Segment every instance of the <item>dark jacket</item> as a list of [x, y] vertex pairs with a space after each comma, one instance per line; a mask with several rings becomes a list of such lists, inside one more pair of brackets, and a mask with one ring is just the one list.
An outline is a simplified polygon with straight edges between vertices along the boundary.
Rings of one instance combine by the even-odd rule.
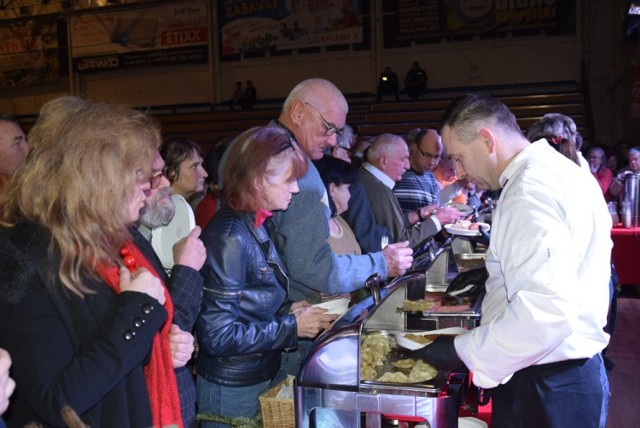
[[63, 288], [57, 276], [59, 257], [48, 253], [50, 234], [34, 224], [23, 224], [12, 228], [0, 230], [0, 346], [8, 350], [13, 360], [12, 375], [18, 385], [9, 410], [4, 416], [9, 427], [21, 427], [30, 422], [37, 422], [46, 426], [65, 426], [60, 413], [64, 405], [72, 408], [85, 423], [93, 427], [146, 427], [151, 425], [150, 405], [143, 368], [149, 354], [153, 338], [167, 317], [167, 312], [155, 299], [143, 293], [133, 292], [115, 293], [106, 283], [85, 274], [83, 284], [96, 292], [81, 298]]
[[239, 213], [225, 207], [217, 214], [201, 236], [207, 250], [207, 261], [202, 270], [205, 281], [202, 310], [196, 324], [196, 332], [199, 348], [196, 364], [198, 374], [209, 381], [228, 386], [248, 386], [272, 379], [278, 371], [280, 364], [280, 350], [297, 346], [297, 329], [294, 315], [288, 313], [290, 302], [286, 302], [288, 282], [283, 263], [263, 227], [253, 228], [254, 214]]
[[[131, 232], [134, 243], [147, 259], [168, 288], [174, 307], [174, 315], [172, 323], [177, 325], [181, 330], [192, 333], [201, 304], [202, 296], [203, 280], [198, 270], [184, 265], [174, 265], [169, 276], [165, 272], [161, 262], [151, 244], [138, 230], [132, 228]], [[180, 400], [184, 428], [192, 428], [197, 426], [196, 417], [196, 391], [194, 378], [190, 361], [187, 365], [175, 369], [176, 379]]]

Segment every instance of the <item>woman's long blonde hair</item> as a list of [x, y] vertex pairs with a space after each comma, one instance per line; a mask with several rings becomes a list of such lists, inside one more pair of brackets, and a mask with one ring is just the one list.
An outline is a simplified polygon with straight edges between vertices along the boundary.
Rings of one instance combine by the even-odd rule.
[[97, 262], [113, 263], [120, 246], [129, 239], [127, 219], [124, 214], [126, 205], [132, 196], [137, 180], [148, 176], [153, 159], [161, 140], [159, 125], [150, 116], [122, 105], [110, 105], [72, 96], [65, 96], [50, 101], [42, 107], [38, 119], [29, 133], [30, 152], [26, 163], [17, 173], [11, 187], [1, 202], [0, 223], [7, 228], [26, 219], [47, 229], [52, 235], [50, 255], [57, 249], [61, 257], [57, 273], [65, 287], [80, 296], [92, 292], [81, 283], [81, 269], [93, 272]]

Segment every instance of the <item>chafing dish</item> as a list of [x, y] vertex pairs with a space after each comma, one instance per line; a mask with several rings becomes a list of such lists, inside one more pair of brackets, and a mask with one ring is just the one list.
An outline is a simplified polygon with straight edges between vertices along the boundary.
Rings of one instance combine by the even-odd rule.
[[[396, 383], [361, 379], [362, 341], [368, 335], [377, 333], [388, 336], [414, 331], [431, 330], [452, 326], [461, 326], [467, 329], [475, 327], [479, 320], [478, 303], [463, 313], [410, 313], [402, 310], [404, 301], [424, 297], [430, 293], [444, 293], [451, 259], [449, 255], [451, 248], [440, 251], [427, 271], [411, 273], [398, 278], [382, 289], [374, 290], [373, 295], [350, 308], [336, 323], [333, 328], [317, 339], [302, 365], [294, 384], [297, 427], [319, 426], [352, 427], [386, 427], [386, 421], [410, 421], [405, 423], [421, 423], [432, 428], [457, 427], [458, 411], [468, 387], [468, 374], [463, 367], [454, 371], [440, 371], [431, 379], [415, 383]], [[402, 352], [394, 348], [393, 353]]]

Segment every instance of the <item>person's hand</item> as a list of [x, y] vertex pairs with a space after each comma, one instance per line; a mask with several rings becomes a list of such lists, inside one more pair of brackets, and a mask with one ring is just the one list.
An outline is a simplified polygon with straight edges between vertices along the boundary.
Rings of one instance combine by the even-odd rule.
[[409, 356], [412, 358], [421, 358], [439, 370], [453, 370], [463, 365], [463, 363], [458, 356], [454, 344], [455, 335], [439, 335], [433, 342], [426, 346], [409, 352]]
[[418, 221], [424, 221], [420, 219], [425, 219], [437, 211], [440, 208], [436, 205], [429, 205], [419, 208], [419, 216]]
[[444, 207], [439, 209], [434, 214], [439, 221], [441, 225], [450, 224], [455, 223], [455, 221], [462, 217], [463, 213], [457, 209], [452, 207]]
[[478, 224], [478, 231], [480, 232], [480, 236], [476, 237], [472, 237], [474, 241], [487, 247], [489, 246], [490, 242], [491, 235], [485, 227], [484, 227], [480, 224]]
[[206, 259], [206, 250], [203, 243], [199, 238], [201, 231], [200, 227], [196, 226], [188, 235], [175, 243], [173, 247], [173, 256], [175, 264], [187, 266], [197, 270], [201, 269]]
[[617, 177], [612, 180], [612, 181], [608, 190], [611, 195], [616, 196], [623, 192], [624, 186], [624, 178]]
[[194, 337], [188, 332], [183, 331], [175, 324], [171, 324], [169, 332], [169, 342], [173, 368], [177, 368], [185, 366], [192, 357], [194, 350]]
[[[485, 267], [482, 267], [459, 273], [449, 284], [445, 292], [445, 298], [459, 298], [469, 296], [476, 296], [485, 290], [485, 282], [488, 277], [488, 273]], [[467, 290], [463, 291], [466, 287], [470, 287]]]
[[8, 407], [9, 403], [9, 399], [15, 388], [15, 382], [9, 375], [9, 370], [12, 363], [9, 353], [0, 347], [0, 416], [4, 413]]
[[121, 292], [128, 291], [140, 292], [146, 294], [155, 299], [161, 304], [164, 305], [166, 299], [164, 286], [162, 284], [159, 279], [146, 269], [142, 268], [137, 269], [132, 275], [127, 268], [123, 266], [120, 269], [120, 281], [119, 283]]
[[410, 268], [413, 262], [413, 250], [409, 246], [409, 241], [405, 241], [387, 245], [382, 251], [385, 259], [387, 270], [387, 276], [388, 278], [400, 276], [406, 272], [406, 270]]
[[311, 306], [311, 304], [305, 300], [301, 301], [293, 302], [290, 308], [290, 313], [292, 313], [302, 308]]
[[294, 314], [296, 318], [297, 332], [297, 337], [315, 338], [320, 332], [329, 328], [333, 322], [338, 318], [337, 314], [332, 315], [326, 314], [327, 310], [322, 308], [308, 306], [297, 310]]

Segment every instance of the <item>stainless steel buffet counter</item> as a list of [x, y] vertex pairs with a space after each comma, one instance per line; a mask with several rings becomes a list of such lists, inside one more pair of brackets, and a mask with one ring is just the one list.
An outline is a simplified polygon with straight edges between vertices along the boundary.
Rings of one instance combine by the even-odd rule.
[[[398, 425], [399, 421], [408, 426], [418, 423], [432, 428], [457, 427], [459, 407], [465, 399], [469, 381], [468, 373], [464, 367], [453, 371], [435, 371], [428, 379], [404, 380], [410, 368], [394, 368], [389, 365], [405, 359], [407, 351], [397, 344], [397, 337], [409, 333], [453, 327], [472, 329], [479, 323], [481, 298], [457, 307], [447, 307], [439, 304], [449, 280], [458, 273], [459, 260], [480, 257], [471, 253], [470, 247], [454, 238], [440, 248], [431, 247], [424, 259], [415, 261], [422, 264], [419, 270], [395, 279], [388, 286], [378, 289], [372, 283], [373, 295], [350, 308], [331, 329], [317, 339], [299, 371], [294, 387], [297, 427], [362, 427], [373, 428]], [[423, 299], [434, 301], [434, 308], [422, 311], [408, 311], [403, 309], [404, 302]], [[366, 341], [374, 335], [379, 342], [373, 346], [385, 348], [372, 364]], [[402, 382], [384, 380], [383, 374], [391, 371], [401, 372]]]

